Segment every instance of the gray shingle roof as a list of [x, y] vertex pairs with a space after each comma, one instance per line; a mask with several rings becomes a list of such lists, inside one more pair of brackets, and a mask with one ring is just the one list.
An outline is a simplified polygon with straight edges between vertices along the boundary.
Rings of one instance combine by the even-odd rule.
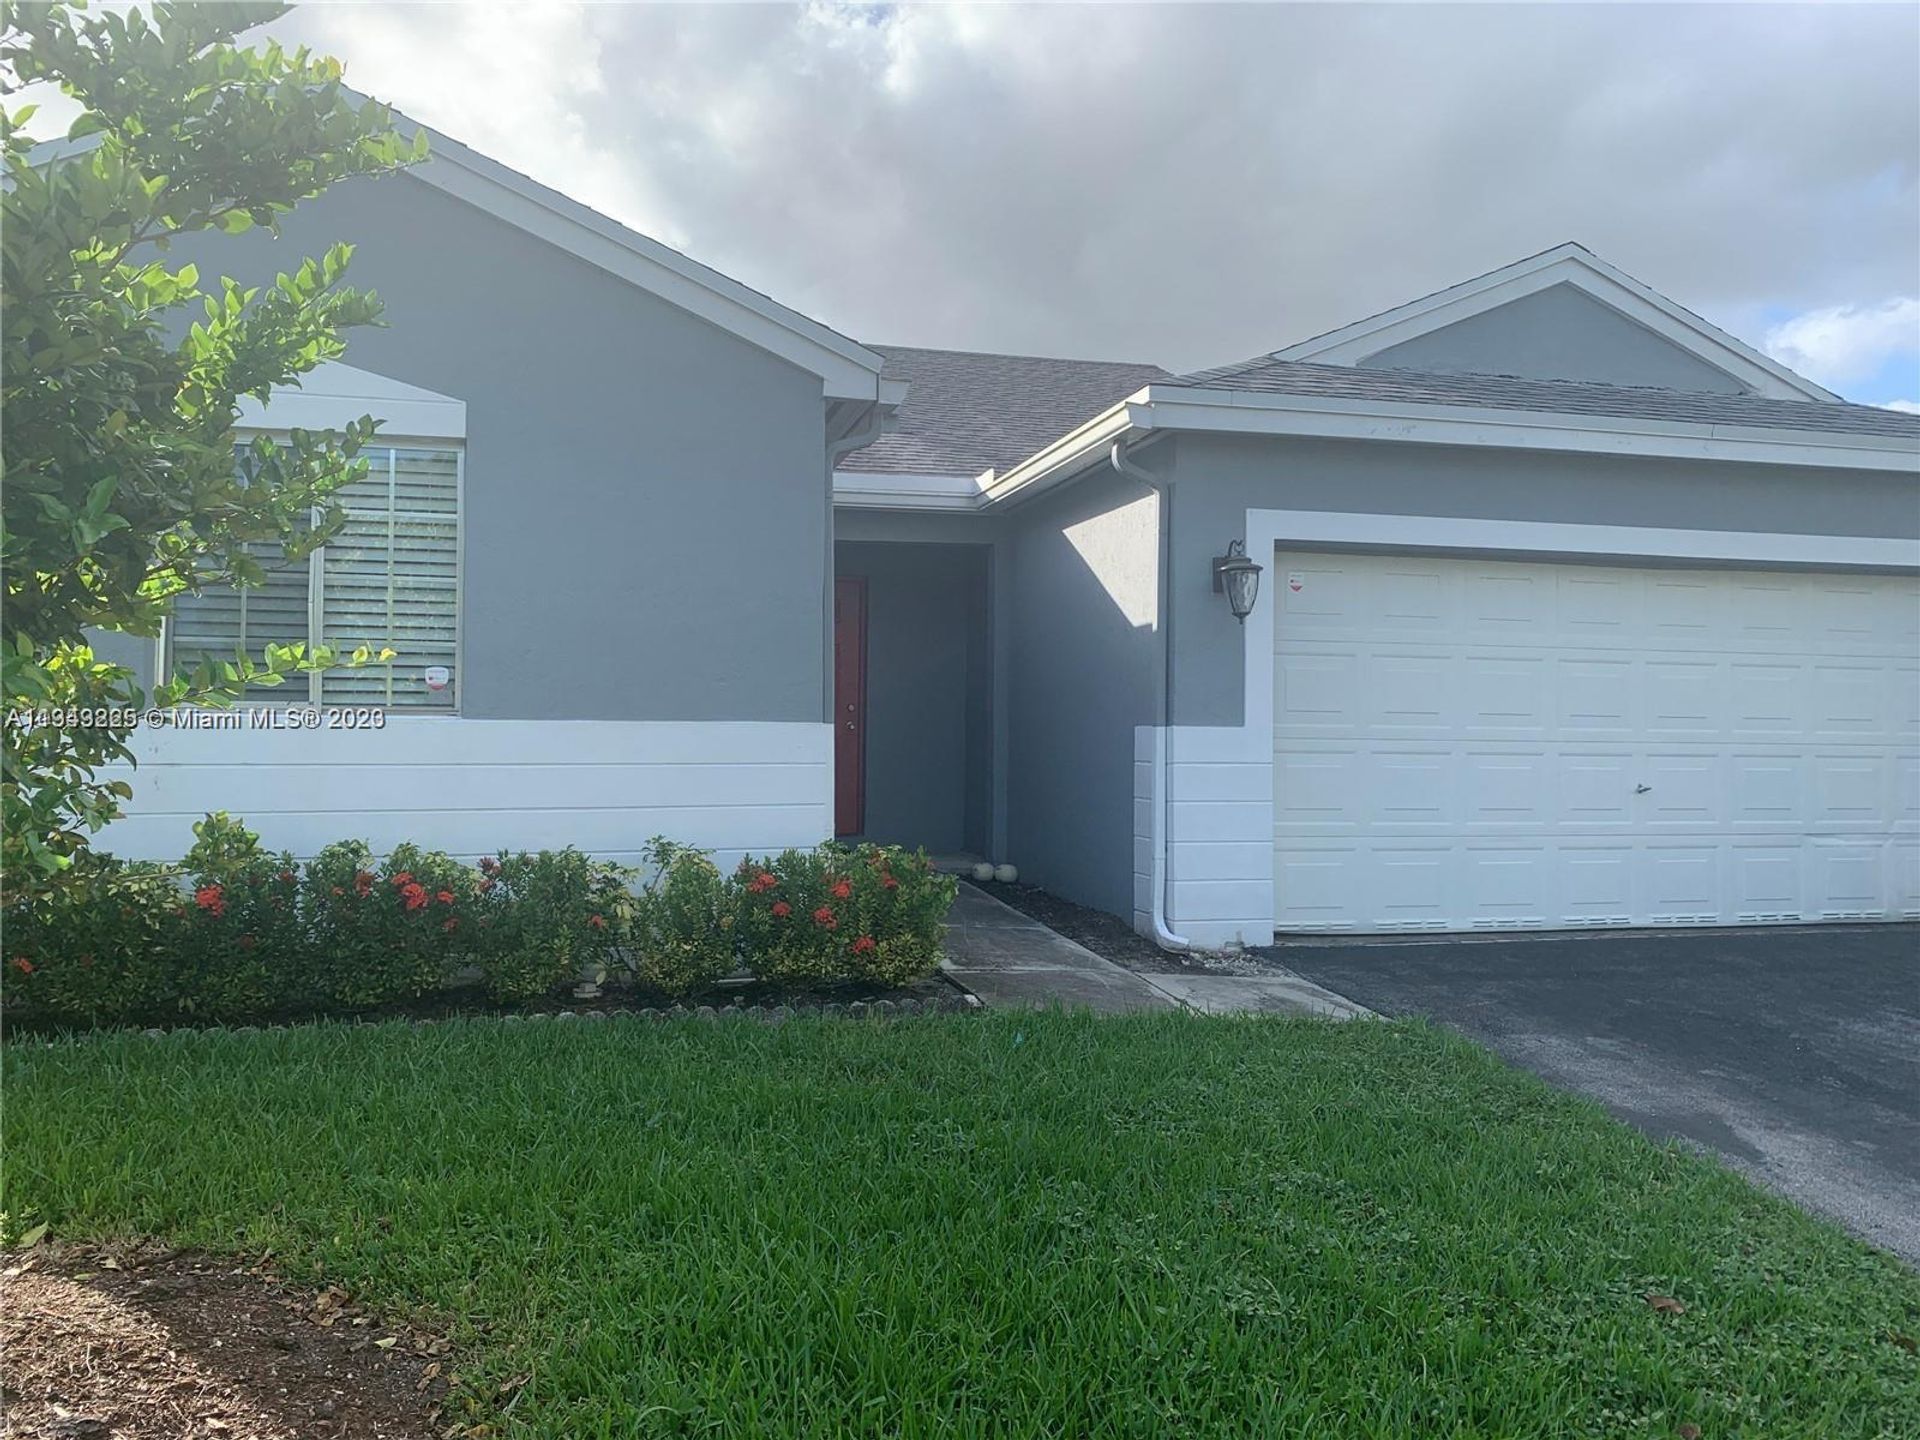
[[1171, 373], [1153, 365], [1085, 361], [876, 345], [868, 347], [885, 357], [884, 378], [909, 381], [910, 388], [894, 428], [869, 447], [846, 456], [838, 463], [841, 470], [874, 473], [971, 476], [1016, 464], [1148, 384], [1169, 380]]
[[1686, 392], [1658, 388], [1474, 374], [1458, 374], [1282, 361], [1263, 356], [1253, 360], [1184, 375], [1164, 384], [1181, 387], [1320, 397], [1353, 401], [1465, 406], [1687, 423], [1915, 439], [1920, 442], [1920, 416], [1857, 404]]

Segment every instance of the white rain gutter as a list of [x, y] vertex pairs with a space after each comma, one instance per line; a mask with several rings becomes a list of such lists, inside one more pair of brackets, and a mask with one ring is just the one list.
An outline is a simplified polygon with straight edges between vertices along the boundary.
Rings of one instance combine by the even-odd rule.
[[1171, 826], [1170, 753], [1172, 736], [1171, 597], [1172, 523], [1171, 483], [1132, 463], [1127, 456], [1128, 443], [1124, 437], [1113, 440], [1109, 453], [1110, 465], [1117, 474], [1148, 486], [1158, 498], [1160, 551], [1158, 569], [1158, 618], [1161, 637], [1158, 660], [1161, 682], [1159, 723], [1156, 727], [1153, 770], [1156, 795], [1151, 887], [1151, 920], [1154, 941], [1168, 951], [1185, 952], [1193, 949], [1190, 941], [1169, 929], [1166, 902], [1168, 886], [1167, 841]]

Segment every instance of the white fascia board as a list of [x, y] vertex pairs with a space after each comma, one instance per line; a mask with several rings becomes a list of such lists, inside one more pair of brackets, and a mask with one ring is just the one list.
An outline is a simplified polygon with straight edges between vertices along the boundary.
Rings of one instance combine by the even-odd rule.
[[1769, 398], [1837, 400], [1841, 397], [1811, 382], [1579, 246], [1569, 243], [1278, 351], [1272, 359], [1353, 365], [1380, 351], [1558, 284], [1569, 284]]
[[982, 508], [985, 502], [984, 492], [987, 476], [929, 475], [836, 471], [833, 478], [833, 497], [836, 508], [893, 510], [974, 512]]
[[433, 158], [402, 173], [485, 211], [818, 376], [828, 399], [887, 400], [886, 387], [903, 385], [879, 379], [884, 358], [826, 326], [467, 147], [429, 130]]
[[1900, 438], [1460, 406], [1410, 404], [1234, 391], [1148, 387], [1144, 404], [1135, 406], [1139, 427], [1562, 451], [1920, 473], [1920, 442]]
[[237, 429], [284, 432], [294, 429], [339, 431], [367, 415], [382, 422], [381, 436], [447, 439], [465, 439], [467, 426], [466, 402], [335, 361], [321, 363], [303, 377], [299, 385], [276, 388], [264, 404], [250, 396], [240, 399]]

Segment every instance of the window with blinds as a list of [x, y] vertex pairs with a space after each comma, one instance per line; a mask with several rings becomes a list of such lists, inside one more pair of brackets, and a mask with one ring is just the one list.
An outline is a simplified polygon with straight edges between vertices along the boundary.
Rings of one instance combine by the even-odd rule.
[[[169, 626], [169, 649], [176, 663], [193, 664], [201, 655], [230, 660], [239, 649], [259, 661], [267, 643], [305, 642], [346, 652], [362, 646], [395, 651], [393, 660], [309, 676], [305, 698], [317, 703], [451, 711], [456, 703], [460, 451], [443, 448], [369, 447], [361, 452], [370, 464], [365, 477], [335, 494], [346, 520], [325, 545], [294, 566], [273, 565], [277, 547], [263, 547], [259, 557], [269, 571], [266, 584], [243, 590], [229, 588], [178, 599]], [[298, 677], [278, 687], [250, 687], [248, 698], [294, 700], [302, 694]], [[425, 676], [432, 667], [444, 668], [450, 678], [444, 689], [428, 689]]]

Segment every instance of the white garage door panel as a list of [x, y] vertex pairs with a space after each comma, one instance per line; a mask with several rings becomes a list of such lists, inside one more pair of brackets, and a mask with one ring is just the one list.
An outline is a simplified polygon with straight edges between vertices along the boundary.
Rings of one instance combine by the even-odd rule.
[[1829, 918], [1920, 918], [1920, 583], [1908, 577], [1633, 569], [1470, 560], [1279, 553], [1275, 672], [1275, 870], [1278, 929], [1375, 931], [1756, 923]]

